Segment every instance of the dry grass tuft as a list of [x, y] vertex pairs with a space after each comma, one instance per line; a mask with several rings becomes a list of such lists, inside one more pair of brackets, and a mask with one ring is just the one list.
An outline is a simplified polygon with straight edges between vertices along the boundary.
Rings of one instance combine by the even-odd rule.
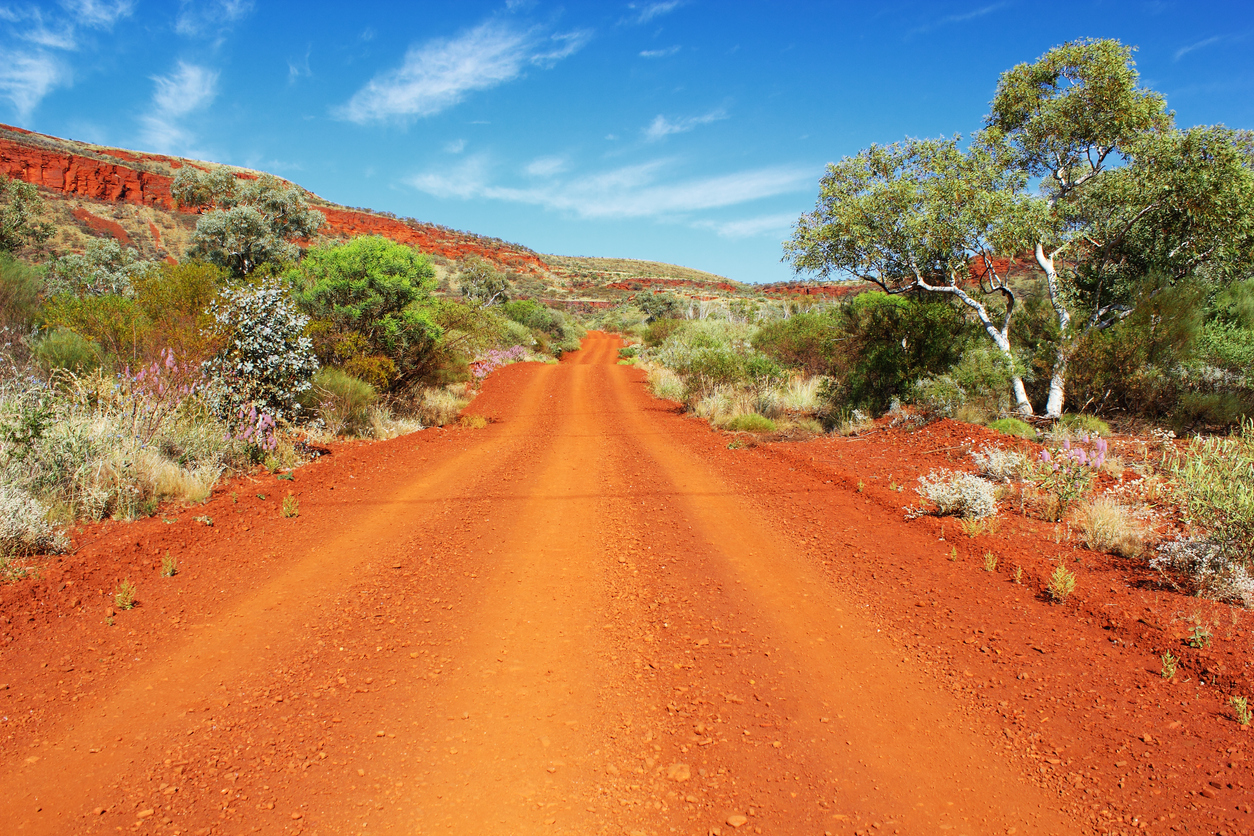
[[1079, 507], [1079, 518], [1081, 539], [1090, 550], [1118, 555], [1127, 558], [1133, 558], [1142, 554], [1145, 548], [1145, 528], [1135, 517], [1131, 508], [1110, 497], [1100, 496], [1085, 501]]

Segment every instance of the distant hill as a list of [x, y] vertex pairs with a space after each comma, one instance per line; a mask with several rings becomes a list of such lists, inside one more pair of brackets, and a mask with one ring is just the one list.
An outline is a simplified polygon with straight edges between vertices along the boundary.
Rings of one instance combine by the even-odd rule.
[[[206, 170], [218, 164], [192, 159], [108, 147], [36, 133], [0, 123], [0, 173], [38, 186], [46, 201], [48, 218], [57, 230], [48, 247], [55, 254], [81, 252], [92, 237], [110, 236], [148, 258], [177, 260], [186, 252], [198, 215], [176, 207], [171, 194], [172, 179], [184, 165]], [[417, 248], [432, 256], [443, 279], [464, 259], [475, 255], [513, 273], [522, 294], [564, 304], [601, 307], [631, 300], [638, 294], [667, 292], [701, 301], [727, 297], [780, 296], [840, 296], [854, 289], [848, 283], [749, 285], [707, 272], [665, 263], [629, 259], [541, 255], [522, 245], [368, 209], [346, 207], [304, 190], [312, 207], [327, 215], [321, 237], [334, 240], [375, 233]], [[240, 178], [257, 178], [262, 172], [225, 165]]]

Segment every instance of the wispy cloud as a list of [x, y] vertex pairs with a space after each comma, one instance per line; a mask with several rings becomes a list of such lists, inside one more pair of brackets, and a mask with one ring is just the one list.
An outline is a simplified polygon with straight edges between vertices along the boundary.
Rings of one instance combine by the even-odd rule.
[[69, 82], [69, 73], [61, 60], [41, 52], [30, 52], [16, 51], [0, 47], [0, 96], [9, 100], [21, 119], [26, 119], [42, 99], [53, 89]]
[[549, 178], [566, 171], [569, 167], [569, 161], [563, 156], [547, 156], [535, 159], [524, 168], [525, 173], [533, 177]]
[[467, 143], [465, 139], [458, 139], [444, 144], [443, 148], [447, 153], [454, 154], [460, 154], [465, 150]]
[[781, 194], [802, 191], [810, 187], [815, 177], [813, 170], [782, 166], [761, 168], [721, 175], [677, 180], [671, 175], [675, 161], [662, 159], [576, 177], [552, 179], [548, 182], [523, 188], [495, 185], [490, 180], [490, 165], [486, 156], [476, 156], [453, 168], [426, 172], [410, 178], [405, 182], [417, 189], [437, 197], [466, 199], [479, 198], [538, 206], [591, 219], [676, 217], [697, 211], [738, 205]]
[[216, 96], [218, 73], [201, 66], [180, 62], [170, 75], [152, 77], [155, 84], [151, 111], [141, 118], [143, 140], [155, 150], [167, 153], [191, 153], [194, 139], [189, 129], [182, 123], [184, 118], [208, 105]]
[[289, 84], [294, 83], [301, 77], [312, 77], [312, 72], [310, 62], [312, 47], [308, 45], [303, 57], [296, 59], [288, 58], [289, 77], [288, 75]]
[[[134, 5], [133, 0], [61, 0], [61, 11], [33, 6], [0, 6], [0, 97], [10, 101], [20, 118], [26, 119], [43, 98], [56, 88], [70, 84], [73, 77], [64, 54], [79, 50], [84, 30], [109, 30], [119, 19], [131, 15]], [[29, 48], [16, 48], [18, 42], [29, 44]]]
[[588, 32], [561, 33], [542, 38], [531, 32], [494, 20], [484, 23], [453, 38], [432, 40], [410, 48], [401, 66], [375, 77], [335, 113], [342, 118], [361, 123], [399, 118], [431, 116], [459, 103], [470, 93], [495, 87], [518, 78], [529, 65], [547, 68], [580, 49], [591, 36]]
[[683, 4], [682, 0], [664, 0], [660, 2], [654, 2], [641, 4], [635, 3], [629, 3], [627, 7], [634, 13], [627, 18], [626, 22], [637, 24], [644, 24], [656, 18], [671, 12]]
[[799, 213], [784, 213], [759, 216], [735, 221], [722, 221], [702, 220], [691, 224], [695, 228], [712, 230], [721, 237], [732, 239], [739, 239], [778, 234], [787, 234], [797, 220]]
[[678, 44], [667, 48], [654, 50], [644, 50], [639, 53], [639, 57], [650, 58], [662, 58], [677, 54], [682, 49]]
[[926, 23], [911, 29], [907, 32], [907, 36], [921, 34], [943, 26], [963, 23], [989, 15], [1013, 5], [1013, 0], [1001, 0], [1001, 1], [965, 11], [948, 15]]
[[673, 120], [659, 114], [644, 131], [645, 140], [651, 142], [659, 141], [669, 135], [688, 132], [700, 126], [727, 119], [729, 115], [721, 108], [702, 115], [682, 118]]
[[187, 37], [202, 37], [210, 34], [219, 35], [223, 26], [232, 24], [242, 19], [253, 11], [253, 0], [180, 0], [180, 10], [176, 22], [176, 32]]
[[1211, 46], [1224, 40], [1224, 36], [1213, 36], [1185, 46], [1177, 50], [1173, 56], [1173, 61], [1178, 62], [1185, 56], [1191, 52]]

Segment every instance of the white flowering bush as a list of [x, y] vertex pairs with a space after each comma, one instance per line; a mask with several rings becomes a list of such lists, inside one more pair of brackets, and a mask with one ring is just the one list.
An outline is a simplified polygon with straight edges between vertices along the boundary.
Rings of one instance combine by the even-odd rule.
[[935, 503], [940, 515], [954, 515], [972, 519], [982, 519], [996, 514], [996, 487], [990, 482], [978, 476], [963, 472], [934, 472], [919, 478], [918, 494]]
[[0, 482], [0, 555], [26, 554], [60, 548], [63, 544], [63, 540], [48, 519], [48, 509], [36, 499], [18, 486]]
[[1182, 577], [1193, 593], [1247, 608], [1254, 608], [1254, 577], [1244, 564], [1230, 560], [1220, 545], [1205, 540], [1183, 539], [1162, 544], [1150, 561], [1150, 567], [1161, 573]]
[[1033, 471], [1032, 465], [1026, 456], [1020, 452], [988, 445], [971, 454], [974, 464], [981, 475], [998, 482], [1006, 482], [1027, 478]]
[[319, 368], [310, 339], [303, 334], [308, 318], [299, 314], [285, 290], [278, 286], [267, 284], [260, 287], [245, 286], [227, 289], [211, 307], [211, 314], [227, 334], [227, 345], [205, 365], [206, 374], [218, 383], [218, 413], [232, 420], [242, 409], [253, 407], [277, 420], [293, 420], [299, 412], [298, 396], [311, 388], [313, 376]]

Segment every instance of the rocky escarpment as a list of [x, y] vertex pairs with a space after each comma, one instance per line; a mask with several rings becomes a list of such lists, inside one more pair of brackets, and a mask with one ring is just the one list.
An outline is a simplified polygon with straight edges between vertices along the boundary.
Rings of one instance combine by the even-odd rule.
[[[0, 124], [0, 174], [40, 186], [49, 200], [93, 201], [103, 204], [130, 204], [161, 212], [187, 216], [173, 201], [171, 185], [176, 172], [186, 164], [205, 169], [211, 164], [176, 157], [108, 148], [40, 134]], [[457, 262], [473, 255], [515, 272], [536, 274], [548, 272], [548, 264], [539, 256], [525, 247], [410, 219], [401, 220], [386, 214], [337, 206], [310, 193], [311, 205], [326, 215], [327, 223], [321, 234], [331, 239], [377, 234]], [[86, 235], [115, 237], [124, 244], [142, 240], [154, 240], [160, 249], [162, 240], [152, 220], [144, 220], [134, 229], [127, 228], [126, 218], [107, 220], [77, 205], [68, 213]], [[256, 177], [259, 173], [235, 168], [238, 177]], [[174, 257], [182, 254], [174, 251], [174, 241], [167, 241]]]

